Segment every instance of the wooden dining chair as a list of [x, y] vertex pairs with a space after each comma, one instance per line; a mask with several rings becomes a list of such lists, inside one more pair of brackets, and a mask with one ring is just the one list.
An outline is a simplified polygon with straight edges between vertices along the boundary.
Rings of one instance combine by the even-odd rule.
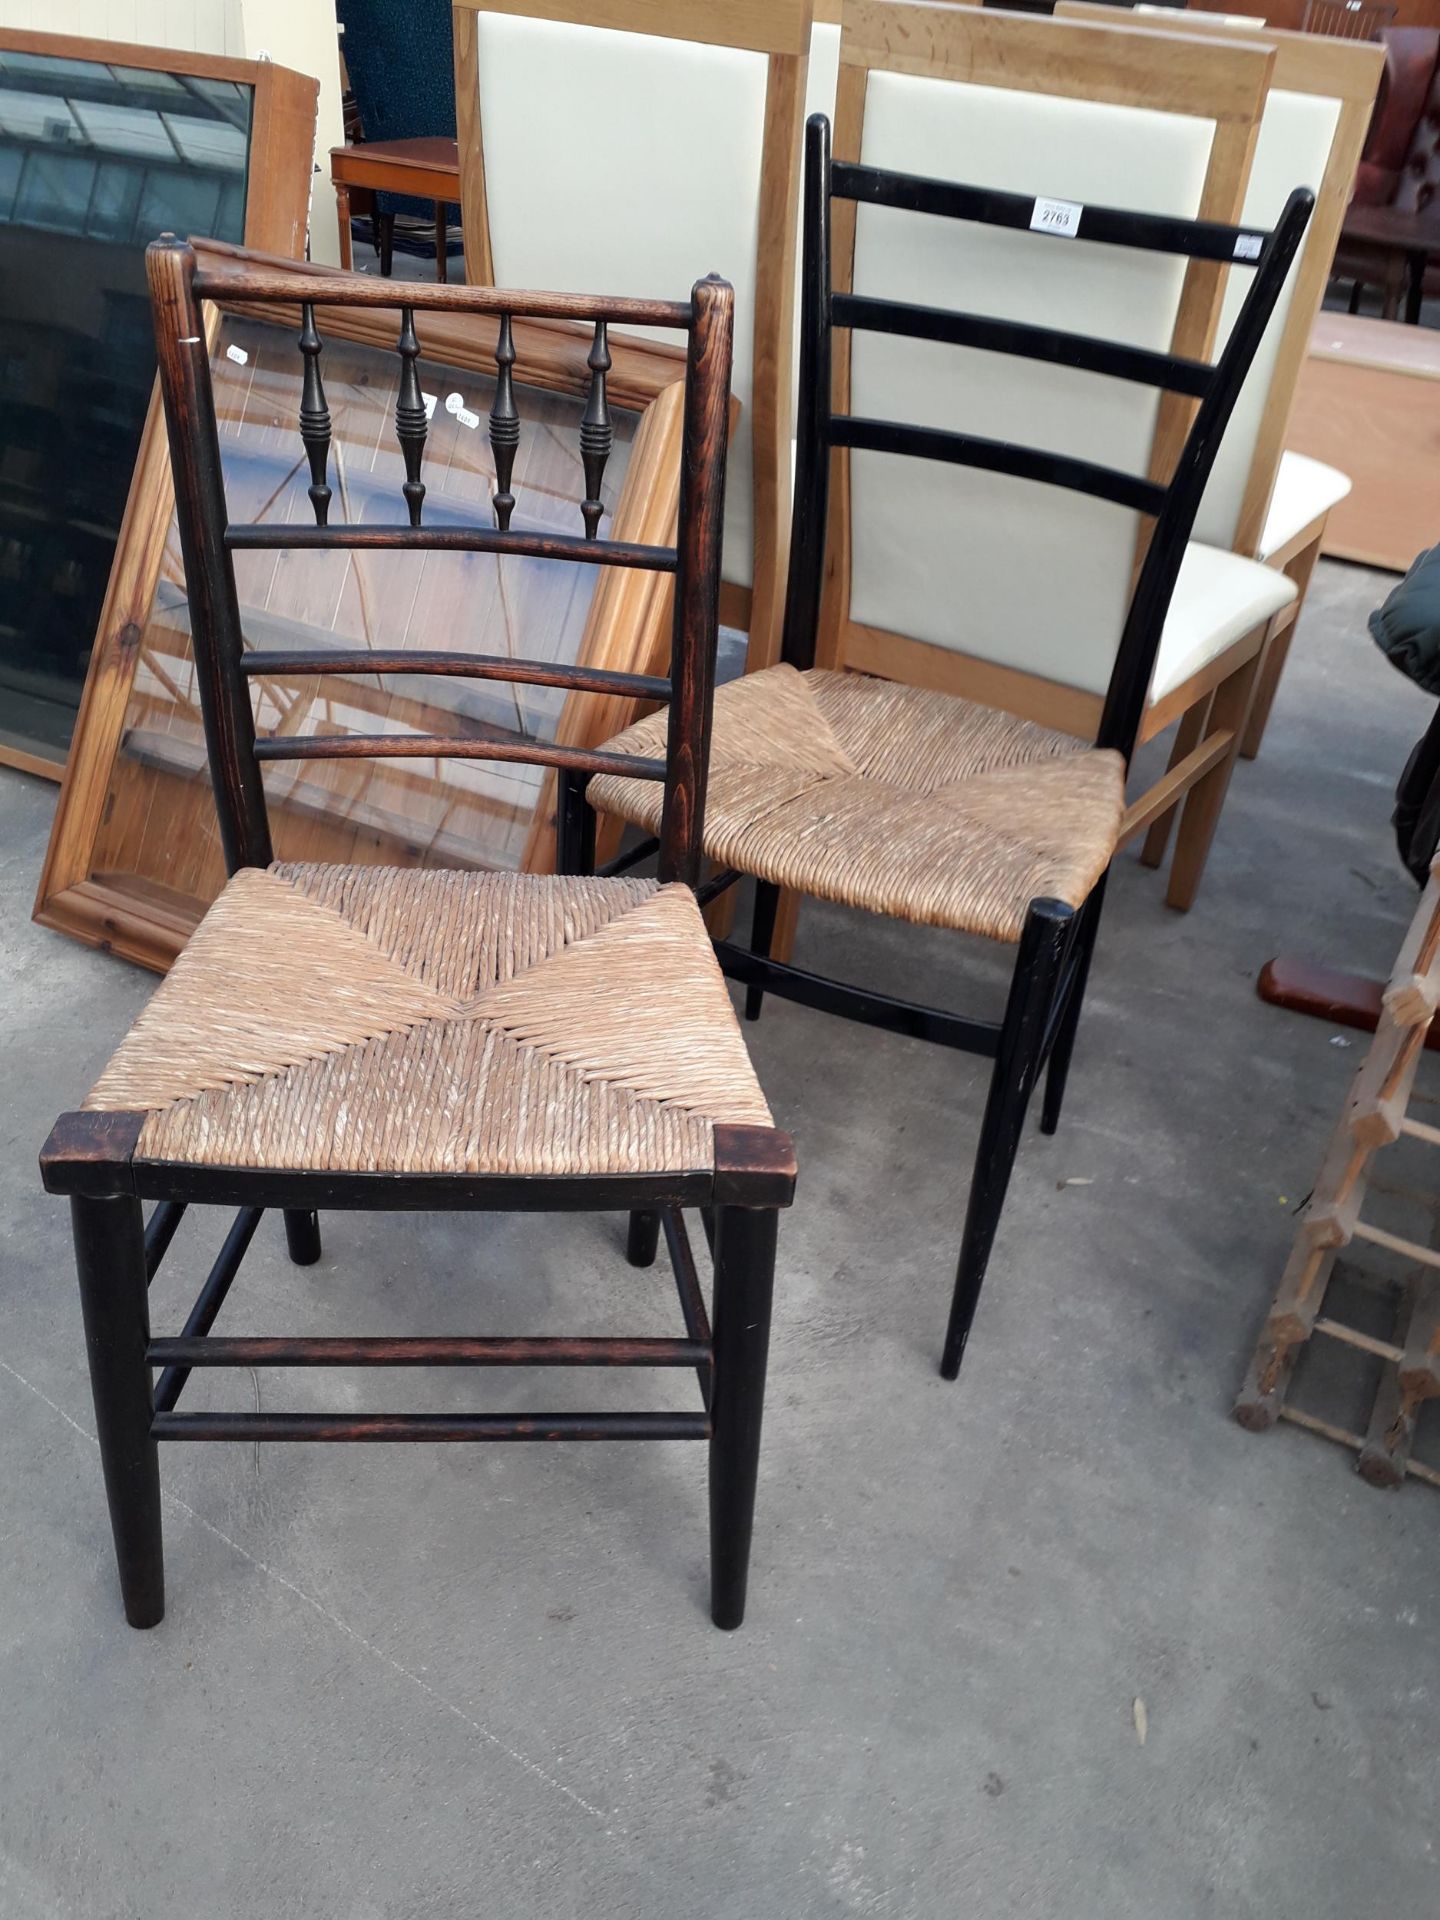
[[[1260, 648], [1224, 688], [1200, 696], [1179, 720], [1170, 761], [1172, 777], [1205, 738], [1227, 731], [1230, 747], [1188, 791], [1167, 896], [1173, 905], [1189, 907], [1198, 888], [1237, 754], [1255, 756], [1332, 510], [1350, 491], [1347, 475], [1284, 448], [1296, 390], [1350, 198], [1385, 58], [1379, 45], [1263, 28], [1274, 61], [1243, 210], [1247, 223], [1269, 225], [1297, 181], [1313, 188], [1317, 202], [1307, 235], [1240, 398], [1195, 526], [1196, 541], [1254, 559], [1288, 575], [1296, 594], [1267, 624]], [[1188, 11], [1182, 16], [1142, 7], [1127, 17], [1142, 31], [1224, 34], [1224, 26]], [[1142, 855], [1147, 864], [1160, 865], [1178, 809], [1171, 805], [1149, 827]], [[1058, 0], [1058, 16], [1094, 20], [1114, 17], [1114, 9], [1085, 0]], [[1231, 273], [1222, 314], [1222, 338], [1244, 299], [1245, 275]]]
[[[714, 665], [733, 293], [713, 277], [680, 302], [407, 285], [395, 344], [402, 371], [394, 427], [407, 472], [393, 524], [333, 524], [329, 416], [321, 371], [326, 310], [396, 305], [394, 283], [241, 270], [197, 271], [190, 247], [165, 238], [147, 254], [189, 603], [220, 833], [232, 878], [83, 1103], [58, 1122], [41, 1156], [46, 1189], [69, 1196], [99, 1438], [127, 1620], [151, 1627], [164, 1613], [158, 1441], [708, 1440], [714, 1621], [727, 1629], [742, 1619], [757, 1469], [777, 1215], [792, 1195], [793, 1157], [756, 1084], [692, 888], [698, 873]], [[291, 1258], [304, 1265], [319, 1258], [319, 1209], [662, 1212], [686, 1329], [684, 1338], [215, 1337], [209, 1333], [265, 1208], [283, 1209]], [[395, 554], [510, 554], [674, 576], [671, 672], [648, 678], [477, 653], [247, 650], [240, 627], [232, 555], [264, 547], [292, 555], [367, 547]], [[381, 755], [429, 759], [445, 755], [629, 774], [655, 786], [665, 819], [656, 881], [273, 863], [262, 770], [284, 760]], [[668, 719], [659, 751], [644, 758], [565, 748], [476, 722], [443, 737], [404, 732], [256, 735], [249, 694], [255, 679], [353, 673], [461, 675], [665, 701]], [[680, 1367], [698, 1375], [700, 1409], [674, 1412], [416, 1413], [176, 1411], [194, 1367]], [[298, 477], [292, 522], [230, 522], [202, 309], [220, 300], [297, 313], [305, 378], [297, 425], [308, 457], [310, 526]], [[606, 339], [610, 324], [675, 329], [687, 343], [679, 534], [674, 548], [600, 538], [596, 510], [607, 452]], [[426, 523], [420, 313], [498, 315], [495, 524]], [[593, 328], [595, 376], [575, 473], [585, 490], [574, 535], [528, 531], [511, 480], [524, 438], [509, 379], [513, 321], [582, 317]], [[179, 1336], [150, 1337], [146, 1288], [187, 1205], [239, 1206], [235, 1222]], [[710, 1209], [715, 1274], [712, 1333], [683, 1220], [681, 1207]]]
[[750, 666], [770, 665], [778, 656], [788, 542], [792, 447], [792, 357], [799, 160], [811, 23], [811, 0], [665, 0], [454, 0], [454, 48], [467, 278], [474, 283], [608, 289], [681, 286], [721, 263], [737, 289], [733, 390], [740, 407], [728, 469], [721, 611], [723, 623], [748, 632]]
[[[817, 116], [807, 128], [799, 458], [783, 664], [724, 686], [716, 698], [704, 848], [725, 874], [758, 879], [753, 947], [718, 945], [725, 972], [751, 989], [994, 1059], [941, 1369], [954, 1379], [966, 1347], [1031, 1091], [1049, 1062], [1041, 1129], [1056, 1129], [1111, 857], [1121, 832], [1125, 774], [1191, 527], [1237, 396], [1305, 228], [1311, 196], [1295, 192], [1271, 234], [1215, 221], [1016, 192], [830, 159], [828, 122]], [[1058, 495], [1113, 517], [1133, 549], [1136, 515], [1150, 526], [1092, 745], [989, 706], [886, 679], [817, 668], [832, 457], [868, 461], [867, 484], [854, 487], [849, 538], [894, 540], [893, 565], [923, 574], [944, 558], [958, 621], [972, 592], [981, 599], [995, 530], [986, 509], [992, 488], [1026, 489], [1033, 568], [1054, 552], [1084, 564], [1048, 503]], [[936, 1009], [798, 969], [769, 955], [779, 888], [1018, 946], [1012, 983], [1000, 1023]], [[1131, 319], [1162, 291], [1150, 269], [1240, 259], [1258, 266], [1219, 362], [1130, 344], [1096, 329], [1098, 312]], [[1056, 367], [1112, 395], [1133, 386], [1178, 395], [1192, 406], [1164, 475], [1142, 467], [1109, 466], [1070, 444], [1056, 399]], [[987, 249], [992, 267], [1042, 291], [1077, 330], [907, 298], [906, 261], [923, 253], [954, 301], [987, 282], [973, 268]], [[590, 802], [654, 833], [662, 815], [639, 782], [609, 773], [588, 782]], [[978, 359], [964, 409], [939, 403], [938, 365], [958, 349]], [[1012, 365], [1030, 382], [1034, 411], [1002, 414], [984, 401]], [[662, 727], [646, 719], [611, 742], [612, 752], [654, 752]], [[1161, 177], [1176, 157], [1154, 133], [1149, 170], [1132, 155], [1132, 182]], [[850, 412], [833, 399], [841, 333], [850, 334]], [[1103, 399], [1082, 415], [1092, 450], [1104, 449]], [[1024, 580], [1015, 579], [1009, 621], [1025, 620]], [[943, 517], [917, 518], [916, 501], [934, 494]], [[949, 244], [962, 224], [992, 245]], [[859, 210], [853, 277], [842, 270]]]

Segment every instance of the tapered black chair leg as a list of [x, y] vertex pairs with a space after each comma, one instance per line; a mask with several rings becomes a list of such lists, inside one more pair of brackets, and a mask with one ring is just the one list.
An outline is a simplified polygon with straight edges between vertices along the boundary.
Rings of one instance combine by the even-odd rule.
[[[771, 952], [780, 896], [780, 887], [758, 880], [755, 886], [750, 951], [768, 958]], [[746, 988], [744, 1016], [747, 1021], [758, 1020], [763, 1005], [764, 989], [756, 986]]]
[[100, 1451], [126, 1620], [136, 1629], [159, 1624], [165, 1612], [158, 1446], [150, 1434], [153, 1415], [152, 1376], [145, 1357], [150, 1335], [142, 1210], [134, 1197], [92, 1198], [76, 1196], [71, 1200], [75, 1252]]
[[712, 1620], [721, 1629], [737, 1629], [744, 1617], [760, 1446], [778, 1217], [774, 1209], [753, 1210], [719, 1208], [716, 1222], [713, 1336], [712, 1434], [709, 1459]]
[[651, 1266], [656, 1259], [661, 1222], [659, 1214], [652, 1212], [632, 1212], [629, 1217], [626, 1256], [631, 1265], [642, 1268]]
[[1075, 1039], [1079, 1024], [1100, 917], [1106, 879], [1103, 875], [1082, 911], [1083, 921], [1076, 934], [1075, 971], [1068, 999], [1052, 1045], [1042, 1102], [1040, 1126], [1043, 1133], [1053, 1135], [1058, 1127]]
[[1039, 1073], [1048, 1015], [1058, 986], [1066, 939], [1075, 910], [1060, 901], [1043, 899], [1032, 902], [1021, 939], [980, 1135], [953, 1298], [941, 1365], [942, 1376], [954, 1380], [958, 1375], [977, 1306], [1029, 1100]]
[[289, 1257], [294, 1264], [305, 1266], [318, 1263], [322, 1251], [318, 1217], [318, 1212], [287, 1209], [284, 1213], [285, 1232]]

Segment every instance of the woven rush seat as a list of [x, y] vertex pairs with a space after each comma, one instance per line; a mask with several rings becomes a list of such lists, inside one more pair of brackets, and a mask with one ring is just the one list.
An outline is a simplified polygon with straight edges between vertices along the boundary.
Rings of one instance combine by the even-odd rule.
[[[1030, 901], [1048, 896], [1078, 907], [1086, 900], [1114, 853], [1124, 806], [1123, 758], [1011, 715], [945, 694], [855, 674], [779, 666], [732, 682], [716, 693], [704, 836], [705, 851], [714, 861], [781, 886], [914, 922], [1018, 941]], [[653, 832], [659, 828], [660, 797], [644, 783], [607, 774], [591, 781], [592, 804]], [[611, 750], [651, 754], [664, 749], [664, 713], [642, 721], [610, 743]]]
[[281, 864], [237, 871], [90, 1092], [87, 1108], [145, 1112], [136, 1155], [143, 1160], [254, 1168], [388, 1173], [586, 1175], [707, 1171], [713, 1168], [715, 1124], [772, 1125], [694, 897], [687, 887], [648, 881]]

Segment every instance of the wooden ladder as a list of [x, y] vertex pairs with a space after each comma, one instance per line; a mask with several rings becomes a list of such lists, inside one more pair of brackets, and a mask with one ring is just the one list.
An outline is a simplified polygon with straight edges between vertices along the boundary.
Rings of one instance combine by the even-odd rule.
[[[1440, 1148], [1440, 1129], [1408, 1116], [1414, 1080], [1428, 1030], [1440, 1001], [1440, 863], [1437, 859], [1397, 960], [1371, 1046], [1357, 1072], [1301, 1222], [1292, 1251], [1234, 1409], [1236, 1420], [1252, 1431], [1268, 1430], [1281, 1417], [1358, 1449], [1361, 1475], [1377, 1486], [1396, 1487], [1407, 1473], [1440, 1486], [1440, 1472], [1409, 1456], [1416, 1423], [1423, 1402], [1440, 1394], [1440, 1251], [1390, 1232], [1360, 1216], [1376, 1153], [1406, 1135]], [[1383, 1369], [1367, 1432], [1362, 1436], [1287, 1404], [1287, 1392], [1299, 1353], [1316, 1333], [1379, 1357]], [[1404, 1256], [1413, 1263], [1400, 1286], [1393, 1340], [1380, 1339], [1324, 1314], [1326, 1295], [1337, 1254], [1356, 1239]]]

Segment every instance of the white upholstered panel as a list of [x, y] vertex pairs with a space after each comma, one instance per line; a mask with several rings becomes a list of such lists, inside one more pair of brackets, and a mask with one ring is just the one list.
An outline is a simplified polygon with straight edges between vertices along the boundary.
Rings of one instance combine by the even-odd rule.
[[810, 41], [805, 106], [805, 119], [816, 113], [824, 113], [833, 120], [837, 93], [841, 34], [840, 25], [817, 20], [813, 22]]
[[1349, 476], [1321, 462], [1288, 449], [1282, 455], [1260, 545], [1260, 559], [1268, 559], [1347, 497], [1353, 487]]
[[[1064, 490], [925, 461], [852, 453], [852, 619], [1100, 693], [1107, 685], [1128, 599], [1137, 527], [1133, 513]], [[1214, 129], [1209, 120], [879, 72], [869, 76], [862, 157], [865, 163], [1034, 194], [1187, 216], [1198, 210]], [[1163, 350], [1170, 341], [1185, 266], [1171, 257], [863, 207], [857, 218], [855, 291], [1048, 323]], [[1153, 390], [1004, 356], [857, 332], [852, 361], [852, 411], [1020, 441], [1142, 473], [1147, 468], [1157, 405]]]
[[495, 280], [501, 286], [684, 299], [695, 280], [714, 270], [733, 282], [736, 294], [733, 388], [743, 410], [727, 469], [724, 577], [746, 587], [752, 579], [753, 510], [750, 424], [759, 190], [768, 63], [760, 53], [480, 12], [477, 18], [481, 123]]
[[[1279, 217], [1289, 193], [1299, 185], [1317, 192], [1327, 166], [1339, 119], [1339, 100], [1272, 89], [1267, 97], [1244, 206], [1245, 222], [1268, 229]], [[1290, 273], [1239, 398], [1196, 521], [1196, 538], [1218, 546], [1232, 546], [1298, 271], [1310, 238], [1308, 234]], [[1229, 272], [1218, 339], [1226, 341], [1253, 278], [1253, 269], [1232, 268]]]
[[1248, 633], [1264, 623], [1296, 597], [1295, 583], [1278, 571], [1230, 552], [1192, 542], [1185, 554], [1158, 652], [1149, 692], [1151, 703], [1156, 702]]

